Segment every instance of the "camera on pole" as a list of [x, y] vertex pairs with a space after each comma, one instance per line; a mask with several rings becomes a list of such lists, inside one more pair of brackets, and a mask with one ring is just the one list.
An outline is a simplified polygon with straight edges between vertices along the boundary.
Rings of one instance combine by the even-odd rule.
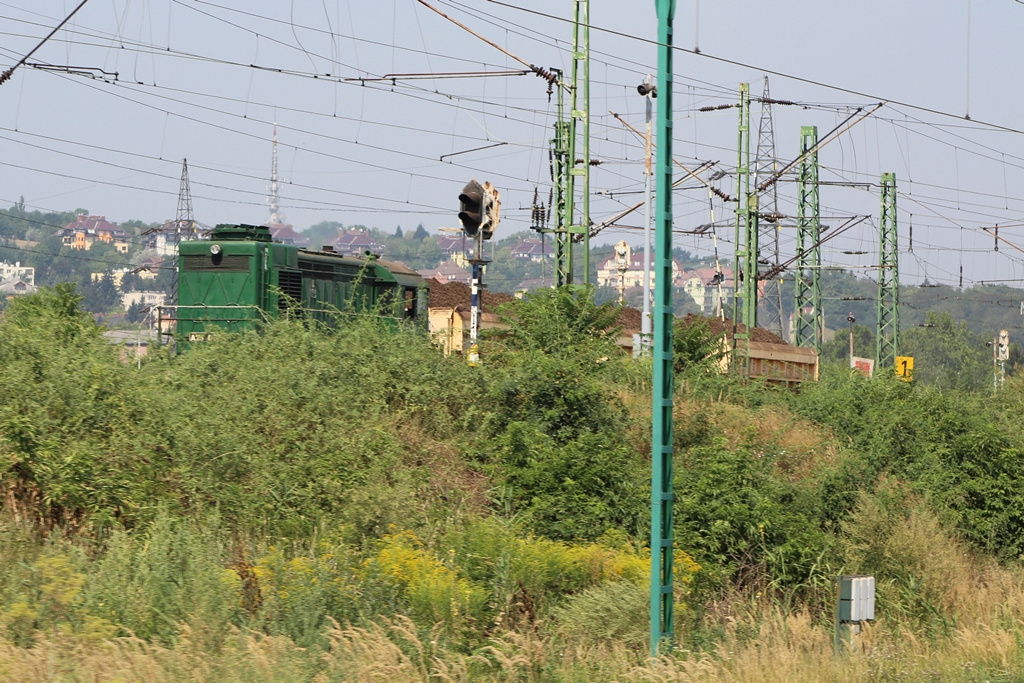
[[649, 73], [637, 88], [638, 93], [642, 96], [649, 96], [653, 98], [657, 98], [657, 88], [653, 80], [653, 76]]

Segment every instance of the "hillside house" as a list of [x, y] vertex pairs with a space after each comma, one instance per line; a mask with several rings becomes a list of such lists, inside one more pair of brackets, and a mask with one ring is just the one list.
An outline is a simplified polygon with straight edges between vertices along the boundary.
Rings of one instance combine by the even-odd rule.
[[[644, 272], [643, 255], [643, 249], [634, 249], [627, 243], [626, 248], [626, 259], [627, 267], [624, 273], [620, 272], [618, 264], [614, 255], [598, 264], [597, 279], [598, 286], [612, 287], [617, 290], [622, 284], [622, 278], [625, 278], [625, 289], [636, 287], [643, 287]], [[679, 261], [672, 259], [673, 286], [677, 287], [682, 285], [683, 278], [687, 276], [690, 271], [683, 269]], [[656, 274], [654, 266], [654, 255], [652, 250], [651, 257], [651, 282], [652, 288], [656, 281]]]
[[435, 279], [441, 282], [461, 282], [467, 284], [471, 284], [471, 272], [461, 267], [453, 261], [449, 260], [443, 262], [435, 269], [420, 271], [420, 274], [426, 279]]
[[529, 260], [537, 262], [554, 258], [554, 245], [550, 243], [546, 244], [540, 239], [526, 238], [528, 239], [520, 239], [511, 251], [512, 258], [523, 260]]
[[163, 292], [151, 291], [133, 291], [122, 294], [121, 298], [122, 306], [125, 310], [134, 305], [141, 304], [145, 306], [160, 306], [164, 305], [167, 295]]
[[[161, 256], [156, 257], [150, 257], [145, 260], [135, 268], [129, 271], [139, 275], [142, 280], [155, 279], [165, 264], [165, 259]], [[166, 267], [170, 268], [173, 263], [173, 259], [167, 259]]]
[[121, 229], [115, 224], [106, 220], [104, 216], [90, 216], [78, 215], [76, 221], [68, 224], [54, 234], [61, 238], [63, 244], [77, 250], [88, 250], [97, 242], [112, 243], [119, 253], [125, 253], [129, 250], [132, 237], [129, 233]]
[[34, 285], [25, 282], [19, 279], [16, 279], [0, 284], [0, 295], [9, 298], [16, 296], [34, 293], [37, 289]]
[[176, 220], [167, 220], [159, 226], [145, 231], [141, 236], [143, 248], [154, 250], [159, 254], [165, 256], [175, 254], [175, 243], [176, 239], [184, 240], [201, 239], [208, 237], [210, 229], [193, 221], [190, 227], [184, 224], [180, 231]]
[[440, 234], [436, 236], [436, 240], [441, 250], [447, 259], [453, 259], [463, 253], [464, 247], [465, 239], [461, 233], [453, 235]]
[[272, 239], [276, 242], [303, 247], [310, 247], [310, 241], [300, 233], [294, 230], [293, 226], [289, 224], [274, 224], [268, 223], [264, 225], [269, 229]]
[[527, 279], [516, 285], [513, 291], [515, 297], [521, 299], [526, 294], [535, 290], [554, 287], [554, 280], [552, 276], [545, 276], [547, 277], [531, 278]]
[[11, 280], [20, 280], [30, 285], [34, 285], [34, 267], [22, 266], [19, 261], [13, 265], [5, 263], [0, 263], [0, 282], [5, 282]]
[[123, 268], [114, 270], [106, 272], [91, 273], [90, 278], [91, 282], [95, 283], [101, 281], [109, 274], [113, 280], [113, 284], [119, 289], [121, 288], [121, 283], [125, 275], [130, 272], [128, 268]]
[[384, 249], [384, 245], [375, 241], [366, 231], [356, 230], [347, 231], [341, 230], [331, 245], [337, 253], [360, 257], [364, 256], [366, 251], [370, 251], [371, 253], [383, 255]]
[[724, 266], [720, 273], [713, 267], [703, 267], [688, 272], [681, 283], [684, 292], [692, 298], [695, 303], [705, 315], [716, 315], [720, 303], [723, 307], [732, 301], [734, 291], [733, 270]]

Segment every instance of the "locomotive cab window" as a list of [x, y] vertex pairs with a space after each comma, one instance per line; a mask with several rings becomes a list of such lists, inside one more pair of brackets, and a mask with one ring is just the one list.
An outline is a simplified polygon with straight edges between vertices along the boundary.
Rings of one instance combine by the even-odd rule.
[[382, 315], [394, 314], [394, 306], [396, 297], [394, 289], [389, 285], [377, 286], [377, 307]]
[[403, 318], [408, 319], [415, 319], [417, 316], [417, 305], [416, 288], [407, 287], [403, 289], [404, 293], [404, 305]]

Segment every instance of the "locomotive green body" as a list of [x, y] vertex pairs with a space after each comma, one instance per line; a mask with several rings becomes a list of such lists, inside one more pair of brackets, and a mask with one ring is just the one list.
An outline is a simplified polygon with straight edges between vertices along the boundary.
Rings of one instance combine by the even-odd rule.
[[333, 326], [348, 315], [376, 315], [427, 327], [427, 285], [419, 274], [401, 265], [383, 261], [370, 254], [360, 258], [338, 254], [328, 249], [315, 251], [273, 241], [267, 227], [244, 225], [217, 225], [208, 240], [184, 241], [179, 244], [177, 302], [174, 317], [177, 322], [177, 339], [182, 343], [201, 341], [218, 332], [256, 329], [264, 322], [287, 314]]

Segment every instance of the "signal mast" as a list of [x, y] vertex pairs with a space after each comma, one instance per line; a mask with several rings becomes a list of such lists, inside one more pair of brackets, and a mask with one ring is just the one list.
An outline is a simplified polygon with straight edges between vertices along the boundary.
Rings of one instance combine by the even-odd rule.
[[472, 265], [471, 295], [470, 345], [467, 359], [470, 366], [480, 366], [478, 339], [480, 319], [480, 301], [481, 277], [484, 269], [489, 260], [485, 258], [484, 241], [490, 240], [500, 221], [500, 193], [486, 180], [482, 185], [474, 179], [467, 184], [459, 195], [460, 209], [458, 216], [466, 236], [472, 240], [471, 257], [468, 262]]

